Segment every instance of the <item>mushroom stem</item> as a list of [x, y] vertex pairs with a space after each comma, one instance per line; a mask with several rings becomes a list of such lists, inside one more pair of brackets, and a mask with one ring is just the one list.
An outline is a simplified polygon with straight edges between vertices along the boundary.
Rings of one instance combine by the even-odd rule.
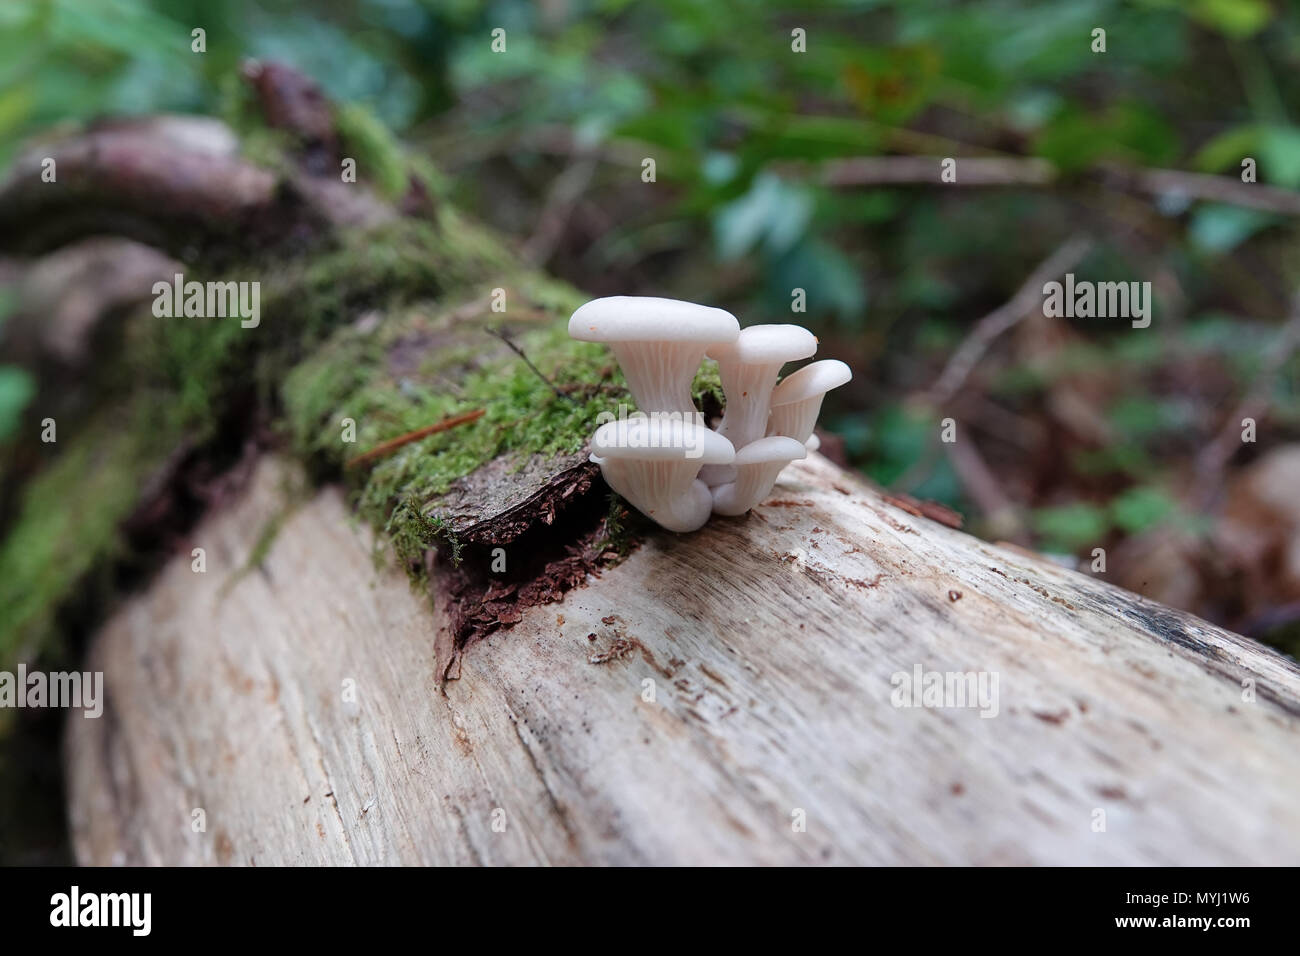
[[648, 461], [632, 459], [611, 459], [600, 462], [602, 473], [608, 485], [645, 515], [668, 530], [682, 532], [696, 531], [706, 522], [712, 510], [712, 498], [706, 485], [695, 477], [697, 469], [685, 469], [678, 461]]
[[[723, 343], [709, 348], [707, 354], [718, 362], [726, 403], [719, 434], [728, 439], [738, 452], [746, 446], [763, 437], [767, 430], [770, 404], [780, 370], [785, 363], [812, 356], [816, 349], [816, 339], [811, 332], [795, 324], [753, 325], [741, 331], [734, 343]], [[706, 467], [700, 477], [711, 487], [735, 481], [735, 467], [727, 465]]]
[[[757, 365], [724, 360], [719, 360], [719, 369], [726, 400], [723, 417], [718, 427], [718, 433], [729, 440], [737, 450], [764, 436], [767, 427], [770, 397], [782, 363]], [[730, 464], [705, 466], [699, 476], [711, 488], [736, 480], [736, 467]]]
[[737, 453], [734, 466], [736, 473], [736, 480], [712, 487], [713, 511], [718, 514], [734, 516], [744, 514], [765, 499], [771, 491], [782, 469], [792, 461], [805, 458], [807, 453], [803, 445], [793, 439], [781, 435], [761, 439]]
[[735, 453], [731, 444], [703, 425], [691, 420], [642, 415], [636, 418], [611, 421], [598, 428], [592, 440], [591, 460], [599, 465], [607, 484], [646, 516], [669, 530], [683, 532], [696, 530], [706, 522], [712, 509], [712, 498], [706, 485], [696, 479], [701, 467], [707, 463], [724, 463], [733, 460]]
[[629, 388], [639, 409], [647, 412], [677, 412], [688, 414], [697, 411], [691, 392], [692, 383], [704, 357], [706, 344], [694, 342], [614, 342], [608, 343], [623, 372]]
[[718, 431], [738, 449], [764, 436], [768, 422], [770, 398], [782, 363], [749, 364], [721, 361], [720, 374], [727, 403]]
[[712, 489], [713, 511], [721, 515], [736, 516], [744, 514], [765, 499], [773, 487], [780, 472], [787, 462], [776, 462], [763, 465], [737, 469], [736, 481], [720, 485]]

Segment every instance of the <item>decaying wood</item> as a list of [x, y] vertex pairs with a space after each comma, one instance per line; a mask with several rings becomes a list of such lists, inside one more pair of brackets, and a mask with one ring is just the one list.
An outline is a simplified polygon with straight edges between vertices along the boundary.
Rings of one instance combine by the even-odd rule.
[[[816, 455], [788, 470], [768, 501], [744, 519], [715, 519], [694, 535], [655, 534], [623, 563], [467, 648], [457, 680], [442, 682], [445, 614], [392, 568], [381, 567], [337, 490], [326, 488], [288, 514], [256, 571], [238, 576], [268, 520], [282, 512], [283, 463], [264, 459], [241, 499], [204, 519], [191, 544], [206, 549], [207, 572], [194, 573], [186, 546], [147, 590], [126, 603], [94, 639], [87, 667], [105, 671], [105, 716], [70, 720], [66, 744], [75, 853], [83, 863], [1293, 863], [1300, 861], [1300, 670], [1294, 662], [1230, 632], [1018, 551], [996, 547], [904, 510]], [[997, 710], [894, 706], [892, 676], [915, 670], [997, 675]]]
[[[393, 209], [377, 201], [370, 190], [302, 170], [289, 177], [277, 174], [238, 155], [238, 141], [225, 125], [205, 117], [170, 116], [114, 121], [25, 149], [0, 182], [0, 248], [25, 252], [44, 251], [77, 238], [108, 233], [134, 238], [162, 249], [182, 249], [199, 237], [236, 236], [243, 242], [280, 240], [340, 227], [366, 228], [393, 219]], [[57, 187], [38, 188], [46, 160], [53, 160]]]

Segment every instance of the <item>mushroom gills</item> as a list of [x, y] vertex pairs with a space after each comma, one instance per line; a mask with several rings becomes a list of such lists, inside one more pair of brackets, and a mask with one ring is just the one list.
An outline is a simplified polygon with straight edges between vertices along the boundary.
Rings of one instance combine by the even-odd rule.
[[808, 451], [799, 441], [783, 436], [773, 436], [758, 440], [736, 453], [734, 464], [736, 480], [711, 488], [714, 513], [731, 516], [744, 514], [768, 497], [782, 470], [791, 462], [805, 458]]

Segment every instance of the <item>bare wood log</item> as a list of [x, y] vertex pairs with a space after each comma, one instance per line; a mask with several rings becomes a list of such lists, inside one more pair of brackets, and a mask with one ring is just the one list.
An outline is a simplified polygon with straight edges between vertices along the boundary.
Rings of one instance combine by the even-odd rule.
[[[1299, 670], [1296, 663], [1236, 634], [1020, 552], [997, 547], [905, 512], [816, 455], [788, 471], [769, 500], [744, 519], [716, 519], [693, 536], [655, 535], [625, 562], [465, 650], [459, 679], [443, 683], [436, 633], [447, 621], [394, 570], [376, 567], [367, 534], [354, 526], [340, 492], [327, 488], [289, 514], [256, 570], [237, 577], [267, 522], [282, 512], [283, 463], [265, 460], [238, 502], [206, 519], [192, 539], [207, 550], [208, 572], [193, 573], [187, 549], [101, 629], [87, 666], [106, 672], [105, 716], [70, 720], [66, 751], [74, 845], [81, 863], [1041, 863], [1172, 864], [1294, 863], [1300, 860]], [[895, 675], [924, 671], [981, 672], [998, 678], [996, 717], [972, 708], [894, 707]]]

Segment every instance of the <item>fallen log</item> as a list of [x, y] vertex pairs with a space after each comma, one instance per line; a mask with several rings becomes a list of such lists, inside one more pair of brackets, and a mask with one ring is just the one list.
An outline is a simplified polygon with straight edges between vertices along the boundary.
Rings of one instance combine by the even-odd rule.
[[254, 549], [257, 529], [283, 510], [284, 460], [264, 458], [244, 494], [193, 532], [208, 556], [207, 573], [195, 573], [186, 550], [94, 638], [88, 667], [106, 672], [106, 717], [70, 719], [67, 740], [70, 812], [77, 858], [84, 863], [637, 864], [703, 863], [1186, 864], [1295, 863], [1300, 856], [1299, 670], [1295, 662], [1240, 636], [1028, 554], [991, 545], [901, 509], [818, 455], [787, 470], [770, 499], [744, 519], [716, 519], [692, 535], [653, 533], [627, 560], [465, 648], [457, 680], [446, 680], [448, 610], [412, 591], [400, 571], [375, 565], [369, 534], [355, 526], [339, 491], [327, 487], [290, 513], [253, 571], [227, 582]]

